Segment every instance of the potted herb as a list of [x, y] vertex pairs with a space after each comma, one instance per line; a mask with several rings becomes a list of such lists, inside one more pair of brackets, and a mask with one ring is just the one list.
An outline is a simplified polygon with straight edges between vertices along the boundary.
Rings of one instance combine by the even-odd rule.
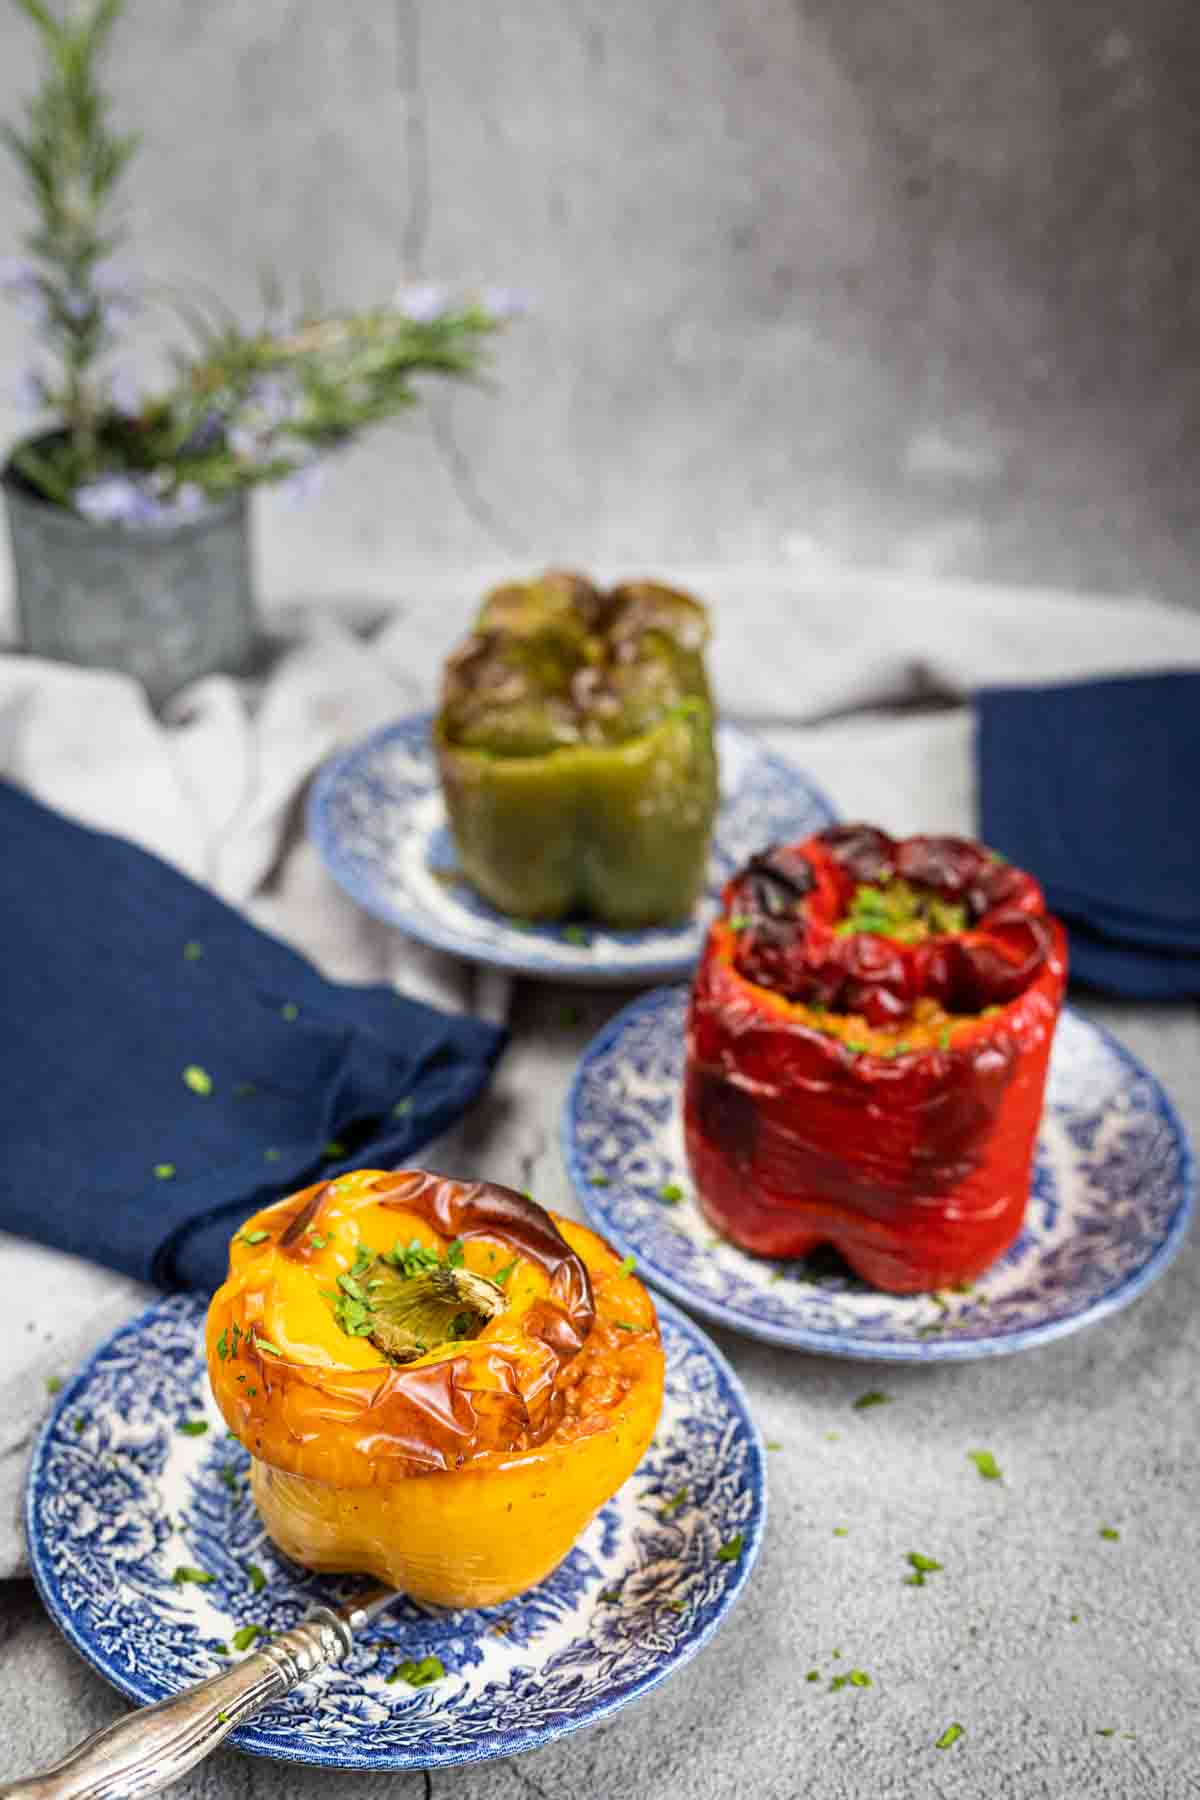
[[247, 524], [249, 491], [261, 482], [307, 482], [321, 457], [416, 403], [416, 375], [470, 376], [480, 370], [488, 338], [512, 309], [500, 299], [453, 300], [428, 286], [403, 290], [389, 303], [365, 312], [305, 315], [282, 321], [275, 300], [259, 328], [246, 328], [209, 302], [181, 307], [188, 337], [170, 353], [170, 374], [156, 393], [127, 392], [111, 360], [121, 332], [150, 300], [119, 277], [113, 255], [121, 237], [112, 212], [116, 191], [139, 140], [112, 129], [96, 69], [124, 0], [88, 0], [56, 13], [48, 0], [15, 0], [39, 32], [45, 72], [20, 127], [0, 128], [0, 135], [25, 175], [36, 221], [25, 242], [27, 258], [0, 264], [0, 286], [35, 326], [44, 359], [25, 383], [43, 424], [12, 450], [2, 474], [14, 558], [18, 612], [24, 643], [34, 653], [125, 670], [141, 678], [156, 703], [200, 673], [243, 667], [252, 643], [253, 619]]

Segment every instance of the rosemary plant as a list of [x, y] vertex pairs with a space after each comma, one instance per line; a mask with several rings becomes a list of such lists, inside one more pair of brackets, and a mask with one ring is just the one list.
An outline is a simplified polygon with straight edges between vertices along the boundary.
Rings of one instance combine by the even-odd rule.
[[99, 64], [125, 0], [64, 0], [61, 12], [47, 0], [14, 0], [37, 30], [45, 70], [21, 127], [0, 127], [0, 136], [25, 176], [36, 221], [25, 240], [26, 257], [0, 266], [0, 286], [36, 327], [51, 361], [26, 381], [31, 404], [46, 417], [46, 429], [13, 450], [10, 466], [44, 499], [96, 519], [138, 523], [169, 517], [251, 484], [302, 476], [323, 455], [417, 403], [416, 375], [473, 377], [482, 369], [489, 338], [520, 305], [514, 296], [493, 289], [476, 298], [457, 298], [427, 285], [400, 290], [390, 302], [362, 313], [298, 315], [281, 324], [276, 296], [258, 328], [245, 328], [219, 306], [187, 304], [188, 343], [170, 352], [171, 377], [157, 393], [123, 393], [110, 364], [122, 330], [145, 300], [119, 275], [113, 256], [123, 236], [113, 210], [118, 187], [139, 139], [111, 128], [109, 102], [99, 83]]

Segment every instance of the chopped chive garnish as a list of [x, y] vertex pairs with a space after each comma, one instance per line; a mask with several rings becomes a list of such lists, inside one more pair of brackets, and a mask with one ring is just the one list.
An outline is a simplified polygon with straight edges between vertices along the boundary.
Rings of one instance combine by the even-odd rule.
[[658, 1191], [659, 1200], [668, 1205], [675, 1205], [680, 1203], [684, 1197], [683, 1189], [677, 1183], [666, 1183]]
[[174, 1585], [181, 1586], [188, 1583], [198, 1585], [209, 1585], [214, 1583], [215, 1577], [211, 1574], [194, 1566], [184, 1565], [179, 1565], [174, 1570], [171, 1578]]
[[908, 1552], [907, 1560], [911, 1567], [921, 1573], [928, 1573], [942, 1571], [943, 1565], [938, 1561], [919, 1552]]
[[990, 1480], [1002, 1480], [1002, 1473], [991, 1450], [972, 1450], [967, 1453], [969, 1458], [974, 1464], [978, 1473], [982, 1478]]
[[890, 1394], [879, 1390], [870, 1390], [858, 1396], [853, 1403], [853, 1410], [865, 1410], [872, 1407], [891, 1403], [893, 1398]]
[[943, 1751], [948, 1749], [963, 1736], [963, 1727], [957, 1723], [953, 1723], [947, 1726], [935, 1743], [935, 1748]]
[[944, 1026], [940, 1034], [939, 1043], [941, 1049], [946, 1050], [950, 1049], [951, 1039], [951, 1028], [948, 1026]]
[[170, 1162], [160, 1162], [154, 1166], [154, 1176], [160, 1180], [171, 1180], [176, 1173], [176, 1165]]
[[1116, 1529], [1108, 1526], [1100, 1527], [1099, 1536], [1103, 1539], [1109, 1541], [1119, 1541], [1120, 1537], [1120, 1532]]
[[636, 1268], [636, 1257], [632, 1254], [625, 1257], [616, 1271], [616, 1275], [622, 1278], [632, 1274]]
[[186, 1086], [196, 1094], [206, 1097], [211, 1095], [213, 1087], [212, 1077], [206, 1070], [197, 1065], [189, 1065], [182, 1071], [182, 1078]]
[[284, 1352], [271, 1341], [254, 1334], [252, 1340], [253, 1347], [260, 1350], [265, 1350], [277, 1356], [284, 1357]]
[[462, 1238], [455, 1238], [447, 1247], [445, 1253], [445, 1261], [448, 1267], [458, 1268], [463, 1266], [465, 1258], [464, 1244]]
[[494, 1279], [498, 1285], [504, 1287], [516, 1268], [520, 1257], [514, 1257], [512, 1261], [496, 1272]]
[[198, 940], [189, 940], [184, 944], [182, 953], [185, 960], [190, 961], [199, 960], [203, 955], [203, 946]]
[[241, 1651], [249, 1648], [262, 1633], [263, 1628], [256, 1624], [249, 1624], [238, 1629], [232, 1636], [232, 1644], [235, 1650]]
[[250, 1246], [255, 1246], [267, 1240], [271, 1234], [265, 1229], [260, 1228], [253, 1231], [240, 1233], [238, 1239]]
[[445, 1668], [440, 1658], [431, 1654], [418, 1661], [406, 1660], [398, 1665], [387, 1678], [389, 1684], [402, 1681], [415, 1688], [425, 1687], [445, 1677]]
[[299, 1015], [299, 1008], [295, 1003], [289, 1002], [283, 1005], [280, 1010], [281, 1016], [285, 1021], [291, 1022], [297, 1019]]
[[732, 1562], [738, 1560], [742, 1553], [744, 1545], [744, 1536], [743, 1532], [738, 1532], [720, 1547], [717, 1553], [717, 1560], [724, 1562]]
[[263, 1570], [257, 1565], [249, 1562], [245, 1567], [245, 1571], [254, 1592], [258, 1594], [267, 1584], [267, 1577]]
[[616, 1328], [630, 1333], [635, 1332], [639, 1329], [635, 1324], [626, 1321], [618, 1320], [614, 1320], [613, 1323]]
[[321, 1250], [328, 1246], [329, 1240], [328, 1236], [317, 1231], [310, 1229], [306, 1234], [309, 1242], [315, 1250]]
[[180, 1422], [177, 1427], [179, 1433], [189, 1436], [198, 1436], [206, 1434], [209, 1430], [208, 1421], [203, 1419], [189, 1419]]
[[689, 1487], [685, 1486], [677, 1490], [665, 1503], [658, 1513], [659, 1520], [665, 1522], [674, 1516], [686, 1503], [689, 1497]]

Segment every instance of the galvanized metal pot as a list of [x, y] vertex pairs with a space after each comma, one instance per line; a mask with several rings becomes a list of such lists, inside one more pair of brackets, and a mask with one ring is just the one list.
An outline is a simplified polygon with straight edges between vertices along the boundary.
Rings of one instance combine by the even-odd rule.
[[193, 678], [217, 671], [238, 672], [248, 664], [254, 640], [247, 498], [242, 493], [173, 522], [140, 525], [96, 524], [41, 498], [9, 467], [2, 479], [15, 569], [17, 609], [24, 646], [35, 655], [124, 671], [142, 681], [156, 706]]

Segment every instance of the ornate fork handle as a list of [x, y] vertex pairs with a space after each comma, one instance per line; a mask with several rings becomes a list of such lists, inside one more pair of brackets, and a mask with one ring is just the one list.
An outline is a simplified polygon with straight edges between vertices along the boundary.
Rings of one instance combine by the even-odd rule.
[[283, 1696], [324, 1666], [336, 1664], [349, 1652], [354, 1638], [347, 1622], [329, 1609], [319, 1608], [309, 1618], [235, 1665], [179, 1694], [131, 1714], [98, 1731], [46, 1772], [0, 1785], [0, 1800], [139, 1800], [168, 1786], [218, 1746], [229, 1732], [270, 1701]]

